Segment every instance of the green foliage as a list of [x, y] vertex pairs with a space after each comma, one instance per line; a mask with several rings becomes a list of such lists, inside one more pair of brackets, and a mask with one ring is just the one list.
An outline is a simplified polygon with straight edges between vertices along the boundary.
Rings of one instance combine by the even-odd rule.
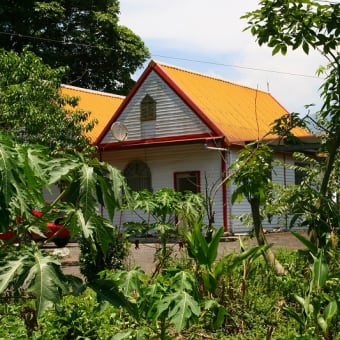
[[292, 130], [297, 127], [306, 129], [308, 128], [305, 120], [301, 119], [298, 113], [293, 112], [285, 115], [274, 121], [272, 125], [274, 126], [270, 132], [280, 137], [279, 144], [283, 139], [284, 144], [290, 145], [295, 144], [301, 144], [301, 140], [295, 136]]
[[163, 188], [154, 193], [147, 190], [137, 192], [133, 192], [127, 208], [140, 216], [142, 222], [127, 222], [125, 225], [129, 234], [147, 234], [150, 232], [156, 233], [160, 240], [161, 246], [161, 250], [157, 254], [159, 261], [157, 272], [166, 266], [169, 260], [169, 250], [167, 246], [168, 239], [172, 237], [181, 237], [184, 232], [192, 227], [193, 221], [202, 221], [204, 213], [204, 197], [200, 194], [195, 194], [191, 192], [184, 192], [186, 193], [177, 192], [173, 189]]
[[179, 331], [183, 330], [193, 321], [197, 321], [200, 311], [199, 305], [197, 300], [198, 296], [197, 288], [194, 277], [188, 272], [182, 271], [169, 271], [163, 276], [158, 276], [154, 280], [150, 281], [146, 275], [139, 270], [134, 270], [127, 272], [123, 271], [105, 272], [106, 278], [104, 279], [91, 282], [90, 286], [95, 290], [100, 301], [102, 300], [109, 301], [112, 305], [124, 308], [134, 320], [142, 325], [146, 322], [152, 331], [159, 335], [161, 339], [165, 339], [166, 331], [171, 324]]
[[[115, 242], [115, 233], [111, 224], [97, 213], [102, 202], [112, 217], [120, 202], [119, 193], [126, 188], [124, 178], [108, 164], [100, 162], [96, 159], [86, 159], [82, 154], [67, 155], [57, 158], [51, 158], [46, 148], [27, 145], [19, 145], [7, 136], [0, 133], [0, 189], [0, 206], [1, 212], [0, 224], [2, 233], [7, 231], [9, 225], [16, 231], [19, 241], [24, 241], [27, 231], [42, 232], [47, 222], [53, 220], [56, 213], [64, 215], [64, 224], [70, 231], [72, 236], [77, 234], [85, 239], [91, 241], [92, 251], [100, 251], [104, 256], [108, 253], [110, 245]], [[37, 312], [38, 317], [50, 305], [59, 301], [60, 295], [59, 287], [65, 292], [68, 281], [62, 276], [59, 263], [53, 259], [44, 255], [35, 247], [28, 248], [24, 246], [24, 242], [20, 242], [17, 248], [0, 247], [1, 263], [1, 270], [0, 293], [13, 286], [16, 292], [32, 292], [36, 298]], [[62, 180], [63, 186], [60, 194], [52, 203], [46, 203], [42, 194], [44, 189], [49, 189], [52, 184], [60, 183]], [[32, 207], [41, 209], [44, 215], [40, 218], [35, 217], [31, 212]]]
[[[293, 204], [295, 216], [293, 223], [297, 221], [297, 216], [304, 217], [303, 225], [308, 225], [315, 240], [316, 245], [321, 248], [326, 244], [327, 236], [338, 231], [339, 221], [339, 201], [335, 202], [332, 195], [338, 194], [339, 183], [340, 125], [340, 73], [339, 60], [340, 4], [335, 2], [324, 3], [308, 0], [295, 1], [263, 0], [260, 3], [260, 8], [243, 16], [248, 22], [251, 33], [256, 36], [259, 44], [266, 44], [272, 48], [273, 55], [279, 52], [285, 54], [289, 46], [294, 50], [300, 47], [307, 55], [311, 48], [321, 52], [328, 62], [328, 66], [319, 68], [318, 73], [325, 73], [325, 80], [320, 90], [323, 103], [321, 109], [317, 114], [317, 121], [314, 120], [323, 136], [321, 148], [322, 156], [320, 160], [322, 177], [318, 183], [318, 189], [312, 185], [311, 179], [308, 185], [300, 188], [296, 195], [299, 201], [307, 204]], [[291, 120], [287, 117], [276, 122], [273, 131], [285, 138], [291, 139], [293, 126], [303, 126], [305, 122], [294, 114]]]
[[339, 333], [339, 318], [338, 314], [339, 294], [340, 292], [338, 287], [339, 277], [332, 277], [329, 271], [329, 267], [322, 252], [320, 252], [317, 257], [314, 257], [314, 261], [311, 269], [312, 275], [309, 288], [304, 296], [294, 295], [297, 302], [300, 305], [301, 313], [292, 308], [285, 308], [286, 312], [300, 324], [300, 333], [303, 335], [308, 335], [312, 329], [320, 340], [322, 338], [321, 334], [328, 339]]
[[275, 193], [269, 203], [265, 207], [266, 213], [270, 215], [291, 216], [289, 223], [289, 227], [291, 228], [297, 225], [307, 228], [314, 246], [321, 247], [325, 246], [329, 237], [336, 239], [339, 231], [338, 226], [340, 225], [339, 204], [336, 200], [335, 195], [337, 191], [336, 185], [337, 180], [335, 174], [329, 186], [330, 192], [335, 191], [335, 194], [324, 195], [320, 192], [323, 175], [323, 164], [310, 156], [305, 155], [298, 153], [294, 153], [294, 157], [298, 163], [293, 165], [285, 164], [280, 165], [292, 170], [302, 172], [304, 176], [302, 182], [298, 185], [290, 185], [284, 186], [276, 185], [274, 189]]
[[340, 8], [339, 4], [330, 2], [326, 4], [315, 1], [307, 0], [303, 0], [295, 1], [291, 0], [283, 2], [277, 0], [273, 1], [263, 0], [259, 4], [260, 8], [252, 12], [245, 14], [242, 18], [247, 19], [249, 26], [245, 29], [249, 29], [253, 35], [257, 37], [259, 45], [266, 44], [273, 49], [273, 55], [279, 52], [285, 55], [289, 46], [294, 50], [301, 47], [307, 55], [310, 48], [319, 49], [322, 53], [326, 55], [332, 51], [336, 52], [339, 45], [340, 28]]
[[217, 297], [220, 289], [221, 279], [230, 276], [235, 268], [241, 265], [244, 261], [254, 259], [269, 247], [254, 247], [246, 251], [244, 250], [239, 254], [229, 254], [217, 260], [219, 243], [223, 234], [223, 228], [212, 231], [211, 240], [203, 237], [200, 225], [196, 224], [192, 227], [192, 231], [187, 232], [184, 234], [187, 247], [188, 255], [195, 260], [197, 266], [196, 271], [197, 281], [202, 283], [201, 292], [205, 295], [211, 294], [212, 296]]
[[124, 315], [120, 311], [113, 307], [107, 305], [105, 307], [98, 304], [94, 292], [88, 289], [78, 296], [67, 296], [54, 308], [45, 313], [41, 320], [41, 328], [34, 333], [35, 339], [75, 339], [79, 338], [96, 339], [111, 339], [114, 334], [120, 333], [120, 330], [124, 328], [126, 322], [134, 322]]
[[54, 68], [62, 66], [67, 67], [68, 71], [63, 78], [63, 83], [72, 83], [72, 85], [104, 91], [125, 94], [130, 90], [134, 83], [131, 76], [145, 61], [149, 56], [149, 52], [140, 38], [129, 29], [118, 24], [119, 6], [119, 0], [109, 0], [96, 2], [80, 1], [30, 1], [26, 2], [3, 0], [0, 15], [0, 45], [7, 50], [14, 50], [20, 53], [26, 45], [47, 64]]
[[[192, 271], [196, 267], [183, 271], [172, 268], [153, 278], [138, 269], [106, 273], [99, 282], [101, 288], [97, 287], [98, 296], [103, 295], [103, 299], [109, 303], [99, 302], [92, 290], [88, 289], [79, 296], [64, 296], [54, 308], [49, 309], [42, 315], [40, 325], [33, 332], [32, 337], [37, 339], [74, 338], [108, 339], [141, 338], [161, 338], [161, 330], [164, 325], [165, 337], [192, 339], [204, 338], [227, 339], [244, 339], [272, 337], [274, 339], [310, 339], [315, 335], [313, 323], [308, 322], [307, 331], [301, 332], [299, 324], [285, 309], [293, 309], [299, 316], [303, 314], [303, 307], [295, 300], [294, 295], [305, 297], [306, 290], [314, 276], [303, 252], [281, 250], [277, 254], [278, 260], [286, 265], [289, 270], [286, 276], [276, 276], [259, 256], [246, 257], [230, 270], [226, 269], [225, 274], [220, 279], [219, 294], [212, 298], [201, 298], [196, 277]], [[335, 296], [339, 301], [336, 267], [338, 273], [338, 258], [335, 253], [329, 265], [328, 281], [318, 290], [322, 296], [322, 305], [319, 315], [329, 320], [328, 335], [337, 334], [339, 322], [339, 313], [335, 314], [334, 303], [330, 304], [325, 300]], [[19, 317], [23, 307], [30, 306], [29, 302], [22, 302], [19, 306], [4, 299], [0, 306], [0, 314], [4, 325], [0, 330], [0, 338], [8, 339], [12, 338], [27, 339], [24, 324]], [[187, 313], [195, 311], [186, 304], [172, 305], [178, 297], [188, 294], [198, 303], [199, 315], [193, 314], [180, 320], [170, 318], [169, 313], [177, 307]], [[243, 265], [251, 259], [246, 278], [246, 290], [241, 290], [244, 277]], [[175, 329], [180, 326], [186, 318], [187, 322], [180, 332]], [[233, 257], [243, 253], [230, 256], [230, 263], [234, 262]], [[246, 240], [243, 244], [244, 253], [250, 250], [245, 248]], [[159, 315], [163, 307], [168, 307]], [[224, 307], [219, 303], [224, 300]]]
[[204, 199], [202, 195], [189, 192], [183, 193], [177, 192], [173, 189], [167, 188], [163, 188], [154, 193], [147, 190], [132, 193], [132, 197], [127, 208], [135, 213], [142, 212], [147, 215], [141, 216], [141, 219], [151, 226], [148, 228], [157, 230], [163, 228], [162, 225], [169, 225], [174, 226], [176, 223], [176, 216], [180, 219], [182, 225], [188, 224], [193, 220], [201, 220], [203, 216]]
[[93, 251], [93, 240], [86, 239], [82, 237], [78, 239], [78, 243], [81, 251], [79, 259], [80, 265], [80, 272], [84, 275], [88, 282], [93, 280], [98, 277], [98, 273], [106, 269], [110, 270], [117, 269], [124, 269], [124, 261], [127, 257], [129, 253], [129, 248], [130, 244], [124, 236], [119, 234], [114, 230], [110, 231], [114, 234], [114, 236], [110, 235], [110, 243], [108, 244], [108, 248], [105, 254], [103, 252], [100, 247], [96, 246], [96, 251]]
[[224, 231], [222, 227], [220, 229], [212, 231], [211, 240], [208, 242], [202, 234], [201, 226], [198, 224], [192, 225], [192, 231], [185, 232], [185, 239], [187, 243], [189, 257], [190, 256], [195, 259], [200, 266], [205, 266], [209, 270], [211, 270], [212, 266], [216, 260], [218, 252], [218, 248], [221, 237]]
[[[244, 146], [244, 147], [239, 153], [238, 159], [230, 167], [235, 171], [230, 178], [237, 186], [232, 195], [231, 200], [233, 204], [236, 201], [240, 202], [244, 197], [248, 201], [250, 205], [255, 235], [259, 245], [263, 246], [267, 244], [263, 229], [262, 222], [264, 218], [263, 211], [266, 211], [263, 208], [271, 199], [273, 184], [271, 179], [272, 175], [272, 149], [264, 143], [255, 142]], [[267, 248], [263, 252], [266, 262], [275, 269], [278, 275], [285, 275], [285, 269], [275, 258], [274, 252]]]
[[50, 307], [55, 303], [59, 303], [62, 292], [68, 292], [67, 284], [67, 280], [61, 271], [59, 262], [54, 258], [43, 253], [35, 246], [31, 246], [16, 250], [14, 249], [6, 255], [1, 254], [0, 287], [0, 294], [4, 293], [6, 289], [10, 288], [10, 292], [15, 296], [19, 296], [25, 292], [31, 294], [35, 297], [37, 318], [39, 317]]
[[237, 186], [232, 195], [232, 202], [238, 201], [239, 203], [244, 196], [250, 203], [254, 199], [258, 200], [262, 204], [265, 202], [272, 185], [271, 179], [272, 165], [272, 150], [266, 144], [247, 144], [240, 152], [237, 161], [232, 166], [234, 173], [232, 179]]
[[[96, 122], [89, 120], [90, 113], [75, 109], [78, 101], [74, 98], [69, 98], [61, 95], [60, 90], [61, 79], [65, 71], [63, 68], [53, 69], [42, 63], [41, 59], [28, 50], [24, 50], [20, 55], [13, 52], [0, 49], [0, 109], [1, 115], [0, 130], [12, 133], [20, 143], [24, 142], [37, 143], [48, 146], [51, 150], [73, 148], [84, 148], [90, 143], [83, 133], [91, 130]], [[65, 109], [67, 104], [73, 109]]]

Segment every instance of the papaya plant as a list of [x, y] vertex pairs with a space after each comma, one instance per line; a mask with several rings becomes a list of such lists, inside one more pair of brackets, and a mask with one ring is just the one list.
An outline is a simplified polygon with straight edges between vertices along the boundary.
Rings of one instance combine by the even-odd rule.
[[137, 192], [133, 192], [127, 208], [140, 216], [141, 222], [127, 222], [125, 225], [128, 233], [135, 233], [146, 234], [153, 231], [159, 238], [161, 246], [159, 260], [159, 270], [165, 266], [169, 254], [167, 245], [168, 239], [176, 237], [181, 237], [184, 230], [190, 227], [192, 220], [202, 220], [204, 212], [204, 199], [202, 195], [189, 192], [181, 193], [169, 188], [164, 188], [153, 193], [147, 190]]
[[[19, 240], [23, 240], [27, 232], [38, 232], [43, 230], [43, 226], [57, 209], [64, 217], [64, 225], [69, 229], [72, 236], [77, 235], [91, 241], [93, 253], [100, 249], [104, 254], [108, 251], [111, 240], [114, 236], [113, 227], [109, 221], [99, 215], [100, 204], [107, 209], [109, 217], [113, 218], [115, 210], [120, 205], [120, 194], [122, 190], [127, 190], [124, 179], [117, 170], [106, 164], [78, 153], [70, 154], [52, 158], [45, 147], [25, 144], [20, 145], [7, 135], [0, 132], [0, 232], [6, 232], [10, 226], [17, 234]], [[34, 244], [30, 246], [22, 242], [17, 245], [13, 244], [0, 245], [0, 293], [10, 292], [19, 297], [29, 293], [36, 299], [36, 312], [39, 317], [46, 308], [60, 299], [62, 293], [71, 289], [66, 287], [70, 280], [63, 275], [58, 261], [49, 257], [45, 252]], [[60, 194], [53, 202], [47, 203], [44, 198], [43, 191], [50, 190], [51, 186], [63, 182]], [[39, 208], [44, 214], [39, 224], [31, 212], [31, 208]], [[21, 219], [18, 225], [18, 215]]]
[[[119, 271], [103, 272], [104, 278], [90, 283], [90, 286], [97, 294], [98, 301], [107, 301], [115, 306], [122, 307], [139, 325], [147, 334], [154, 334], [161, 339], [165, 339], [170, 333], [170, 329], [174, 328], [179, 332], [188, 327], [190, 323], [197, 322], [200, 313], [199, 298], [199, 294], [194, 276], [190, 272], [182, 271], [169, 271], [163, 275], [159, 275], [151, 280], [144, 272], [139, 269], [135, 269], [130, 271]], [[124, 334], [133, 334], [132, 330], [127, 329]]]

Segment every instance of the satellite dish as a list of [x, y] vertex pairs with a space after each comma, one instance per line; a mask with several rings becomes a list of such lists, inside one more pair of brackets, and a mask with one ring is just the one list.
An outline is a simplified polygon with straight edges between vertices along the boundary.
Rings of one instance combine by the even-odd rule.
[[111, 131], [114, 138], [119, 141], [125, 141], [127, 138], [128, 134], [128, 130], [126, 126], [122, 123], [117, 121], [118, 122], [113, 123], [111, 127]]

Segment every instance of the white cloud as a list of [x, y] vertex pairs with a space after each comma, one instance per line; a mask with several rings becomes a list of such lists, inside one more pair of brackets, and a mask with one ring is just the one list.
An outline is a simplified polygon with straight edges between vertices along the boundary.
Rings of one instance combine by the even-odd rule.
[[[130, 28], [135, 33], [140, 36], [156, 60], [164, 61], [170, 64], [207, 74], [218, 76], [224, 79], [267, 91], [267, 82], [271, 93], [289, 110], [302, 112], [305, 104], [313, 103], [320, 104], [318, 89], [322, 80], [272, 72], [257, 71], [249, 69], [263, 69], [286, 73], [307, 75], [314, 76], [318, 66], [326, 62], [316, 53], [312, 53], [308, 56], [298, 51], [288, 52], [287, 56], [277, 55], [273, 57], [269, 48], [258, 46], [250, 32], [242, 32], [247, 25], [246, 21], [239, 18], [247, 12], [257, 8], [258, 0], [241, 0], [237, 1], [215, 0], [208, 2], [204, 0], [120, 0], [121, 12], [120, 23]], [[212, 62], [202, 63], [186, 61], [180, 59], [191, 59]], [[243, 68], [224, 66], [217, 64], [235, 65]]]
[[[156, 40], [162, 42], [167, 46], [185, 46], [198, 52], [204, 49], [211, 51], [211, 53], [221, 53], [231, 49], [236, 50], [241, 47], [247, 40], [246, 36], [240, 39], [240, 34], [245, 26], [245, 21], [241, 21], [239, 18], [250, 7], [224, 0], [214, 0], [209, 2], [201, 0], [160, 0], [156, 1], [152, 0], [121, 0], [121, 22], [131, 29], [145, 40]], [[247, 2], [256, 4], [256, 1], [252, 0]]]

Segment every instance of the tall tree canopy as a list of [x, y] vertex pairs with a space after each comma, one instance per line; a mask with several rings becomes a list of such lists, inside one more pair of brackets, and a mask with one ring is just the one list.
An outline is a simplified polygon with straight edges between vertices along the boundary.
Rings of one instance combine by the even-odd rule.
[[324, 101], [319, 116], [322, 120], [327, 138], [325, 146], [328, 155], [324, 178], [321, 188], [322, 193], [326, 194], [329, 180], [334, 167], [340, 146], [340, 55], [339, 51], [340, 41], [340, 4], [333, 2], [320, 2], [308, 0], [291, 0], [287, 1], [275, 0], [261, 0], [259, 9], [248, 13], [243, 17], [247, 19], [252, 34], [256, 36], [259, 45], [266, 44], [273, 49], [273, 54], [280, 52], [285, 55], [289, 46], [294, 50], [300, 47], [308, 55], [310, 48], [318, 50], [328, 61], [327, 68], [322, 69], [326, 76], [325, 81], [321, 90], [321, 95]]
[[126, 94], [134, 83], [131, 76], [142, 64], [149, 57], [149, 53], [142, 40], [129, 29], [118, 24], [119, 6], [119, 0], [88, 1], [84, 0], [39, 1], [30, 0], [24, 1], [2, 0], [0, 14], [0, 46], [8, 50], [14, 50], [20, 53], [27, 44], [33, 52], [42, 58], [44, 62], [54, 68], [61, 66], [68, 66], [68, 70], [63, 79], [65, 83], [97, 90]]
[[19, 142], [38, 143], [47, 146], [52, 150], [71, 148], [84, 148], [90, 143], [85, 135], [86, 131], [90, 130], [95, 122], [90, 120], [90, 113], [76, 109], [77, 98], [62, 96], [60, 89], [61, 79], [64, 73], [64, 68], [53, 69], [44, 63], [32, 52], [25, 50], [19, 55], [13, 51], [6, 51], [0, 48], [0, 130], [12, 133]]
[[[263, 0], [259, 2], [260, 9], [247, 13], [243, 18], [247, 19], [251, 33], [256, 36], [259, 44], [266, 44], [273, 49], [273, 55], [279, 52], [285, 55], [289, 48], [293, 50], [300, 48], [308, 55], [310, 48], [318, 51], [327, 59], [327, 66], [319, 69], [325, 76], [325, 80], [321, 88], [321, 95], [323, 102], [321, 110], [317, 113], [319, 120], [319, 125], [324, 135], [323, 149], [325, 157], [325, 162], [320, 183], [320, 192], [316, 192], [315, 187], [309, 185], [306, 195], [305, 203], [300, 211], [307, 212], [314, 212], [316, 207], [317, 213], [312, 215], [313, 221], [308, 220], [309, 225], [314, 228], [320, 245], [325, 245], [327, 232], [339, 231], [339, 206], [333, 208], [334, 204], [331, 194], [339, 193], [339, 171], [338, 166], [340, 161], [339, 157], [340, 151], [340, 55], [339, 51], [340, 41], [340, 3], [329, 1], [291, 0]], [[314, 195], [317, 199], [310, 199]], [[326, 228], [321, 226], [326, 224]]]

